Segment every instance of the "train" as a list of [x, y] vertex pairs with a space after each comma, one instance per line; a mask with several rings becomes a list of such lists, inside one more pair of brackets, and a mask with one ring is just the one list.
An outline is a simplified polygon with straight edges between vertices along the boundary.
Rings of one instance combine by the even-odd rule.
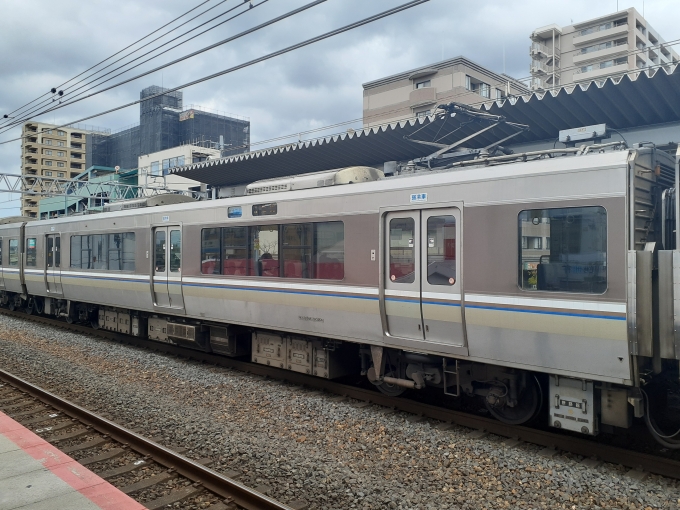
[[491, 416], [508, 424], [523, 424], [541, 415], [553, 427], [589, 436], [620, 431], [643, 419], [656, 439], [669, 448], [680, 448], [679, 438], [661, 431], [663, 406], [650, 407], [659, 392], [677, 391], [680, 378], [680, 256], [676, 237], [678, 165], [674, 156], [653, 146], [611, 143], [517, 154], [503, 154], [452, 163], [440, 168], [423, 168], [408, 161], [387, 177], [380, 167], [353, 167], [253, 182], [242, 196], [199, 202], [175, 195], [108, 204], [102, 212], [42, 220], [9, 217], [0, 224], [0, 303], [12, 309], [53, 316], [156, 341], [167, 342], [329, 379], [352, 375], [365, 376], [379, 391], [392, 396], [431, 387], [450, 398], [465, 396], [482, 399]]

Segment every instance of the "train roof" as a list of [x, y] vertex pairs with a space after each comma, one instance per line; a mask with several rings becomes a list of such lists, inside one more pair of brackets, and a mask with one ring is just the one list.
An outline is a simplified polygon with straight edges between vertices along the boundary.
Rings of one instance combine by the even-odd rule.
[[627, 165], [630, 154], [637, 152], [651, 152], [651, 149], [616, 150], [579, 156], [566, 156], [491, 165], [483, 165], [443, 170], [424, 171], [411, 174], [381, 179], [375, 181], [253, 195], [236, 196], [222, 199], [115, 211], [84, 215], [63, 217], [36, 221], [33, 225], [41, 224], [46, 221], [56, 224], [76, 222], [86, 220], [96, 220], [121, 217], [132, 217], [151, 213], [162, 214], [173, 212], [202, 210], [216, 207], [243, 206], [266, 203], [350, 195], [371, 194], [378, 192], [404, 189], [410, 192], [429, 187], [455, 183], [467, 183], [516, 178], [524, 176], [564, 172], [578, 172]]

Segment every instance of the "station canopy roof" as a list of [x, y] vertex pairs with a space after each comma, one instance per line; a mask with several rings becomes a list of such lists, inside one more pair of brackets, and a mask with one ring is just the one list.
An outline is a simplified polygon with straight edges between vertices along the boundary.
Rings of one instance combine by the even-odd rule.
[[[451, 144], [472, 134], [480, 129], [478, 123], [464, 124], [465, 117], [457, 116], [447, 118], [429, 117], [408, 120], [270, 148], [170, 169], [172, 173], [214, 186], [232, 186], [266, 179], [358, 165], [379, 166], [388, 161], [401, 161], [427, 156], [437, 149], [410, 141], [410, 135], [420, 140]], [[479, 111], [502, 116], [509, 122], [529, 125], [530, 129], [511, 139], [508, 144], [513, 144], [556, 139], [560, 130], [604, 123], [610, 128], [623, 129], [680, 121], [680, 66], [675, 65], [671, 70], [662, 69], [619, 78], [562, 88], [555, 91], [544, 92], [482, 104]], [[479, 148], [484, 147], [514, 132], [509, 126], [499, 126], [465, 143], [464, 147]]]

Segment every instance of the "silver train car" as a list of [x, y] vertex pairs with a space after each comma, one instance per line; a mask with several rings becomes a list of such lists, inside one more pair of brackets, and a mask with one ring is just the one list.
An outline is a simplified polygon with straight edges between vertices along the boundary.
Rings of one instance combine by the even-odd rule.
[[[505, 156], [458, 164], [445, 170], [409, 173], [387, 178], [374, 168], [358, 167], [251, 184], [245, 197], [137, 208], [39, 221], [16, 221], [0, 225], [0, 301], [11, 308], [53, 315], [103, 328], [232, 356], [249, 356], [256, 362], [327, 378], [361, 372], [383, 393], [396, 396], [407, 389], [440, 387], [445, 395], [478, 395], [494, 417], [508, 423], [523, 423], [542, 413], [552, 426], [590, 435], [632, 426], [633, 418], [646, 418], [654, 435], [661, 436], [650, 417], [647, 395], [655, 388], [678, 384], [680, 352], [680, 255], [676, 243], [674, 190], [679, 178], [675, 159], [654, 148], [593, 147], [562, 154], [550, 152]], [[677, 446], [675, 439], [656, 437], [667, 445]]]

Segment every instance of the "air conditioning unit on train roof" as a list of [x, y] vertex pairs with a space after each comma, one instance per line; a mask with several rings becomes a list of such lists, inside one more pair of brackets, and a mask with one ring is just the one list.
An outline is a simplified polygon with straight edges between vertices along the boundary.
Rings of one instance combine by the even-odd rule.
[[383, 172], [375, 168], [366, 166], [355, 166], [345, 168], [277, 178], [257, 181], [246, 186], [246, 195], [252, 195], [285, 191], [289, 191], [324, 187], [336, 185], [375, 181], [384, 177]]
[[146, 198], [119, 201], [107, 204], [103, 207], [103, 212], [108, 212], [125, 210], [158, 206], [167, 205], [171, 205], [190, 202], [194, 202], [196, 200], [186, 195], [171, 193], [165, 193]]

